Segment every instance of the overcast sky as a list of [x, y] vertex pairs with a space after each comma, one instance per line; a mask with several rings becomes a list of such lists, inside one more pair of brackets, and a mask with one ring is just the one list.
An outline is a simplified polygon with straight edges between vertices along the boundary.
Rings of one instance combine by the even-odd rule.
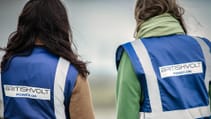
[[[124, 42], [133, 40], [133, 34], [135, 26], [135, 22], [133, 18], [133, 12], [135, 0], [67, 0], [68, 5], [70, 10], [70, 20], [74, 36], [74, 40], [83, 59], [91, 62], [89, 65], [92, 74], [102, 73], [116, 75], [115, 66], [115, 51], [119, 44]], [[181, 5], [185, 8], [186, 12], [185, 16], [187, 25], [191, 34], [198, 35], [202, 35], [211, 39], [211, 14], [211, 10], [210, 6], [211, 4], [211, 0], [180, 0]], [[4, 46], [6, 43], [9, 34], [14, 31], [17, 23], [17, 18], [26, 0], [0, 0], [0, 46]]]

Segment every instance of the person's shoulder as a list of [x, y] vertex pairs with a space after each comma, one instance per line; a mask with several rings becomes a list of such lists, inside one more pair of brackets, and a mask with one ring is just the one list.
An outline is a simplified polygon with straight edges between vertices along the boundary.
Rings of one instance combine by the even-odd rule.
[[204, 37], [201, 37], [201, 39], [203, 39], [205, 43], [209, 46], [211, 52], [211, 40]]
[[205, 37], [198, 37], [202, 39], [209, 44], [211, 44], [211, 39], [209, 39]]
[[60, 64], [60, 67], [64, 68], [65, 66], [67, 69], [67, 76], [72, 76], [70, 77], [74, 76], [75, 77], [76, 76], [77, 77], [79, 72], [78, 68], [70, 61], [66, 59], [63, 57], [59, 57], [57, 63], [58, 61], [57, 66], [57, 68]]
[[75, 65], [74, 65], [70, 62], [69, 70], [71, 70], [73, 72], [78, 73], [79, 72]]
[[207, 37], [199, 36], [189, 36], [192, 37], [194, 39], [198, 38], [202, 40], [211, 48], [211, 39], [205, 38]]
[[207, 44], [210, 49], [211, 52], [211, 39], [205, 38], [207, 37], [199, 36], [188, 36], [191, 38], [195, 40], [198, 40], [196, 39], [201, 40]]
[[[77, 80], [77, 78], [78, 78], [80, 74], [79, 75], [79, 70], [77, 69], [75, 65], [70, 62], [69, 67], [67, 74], [67, 78], [73, 80]], [[68, 62], [69, 62], [69, 61], [68, 60]]]

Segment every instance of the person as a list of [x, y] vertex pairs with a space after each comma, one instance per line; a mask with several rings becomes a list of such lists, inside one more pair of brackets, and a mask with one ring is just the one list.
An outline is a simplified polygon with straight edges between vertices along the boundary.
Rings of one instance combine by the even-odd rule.
[[86, 66], [86, 63], [79, 59], [79, 57], [73, 48], [73, 42], [71, 28], [68, 19], [68, 15], [64, 5], [61, 0], [29, 0], [25, 5], [18, 19], [17, 31], [11, 34], [9, 38], [1, 64], [1, 81], [2, 85], [4, 118], [7, 119], [78, 119], [94, 119], [93, 106], [88, 81], [86, 79], [89, 73]]
[[117, 119], [197, 119], [210, 119], [211, 117], [209, 97], [210, 89], [209, 83], [211, 79], [211, 43], [207, 38], [195, 37], [188, 35], [183, 18], [184, 11], [182, 7], [179, 6], [176, 0], [137, 0], [135, 8], [135, 19], [137, 23], [135, 34], [136, 40], [123, 44], [117, 49], [116, 58], [116, 64], [118, 72], [117, 77], [116, 95], [117, 109]]

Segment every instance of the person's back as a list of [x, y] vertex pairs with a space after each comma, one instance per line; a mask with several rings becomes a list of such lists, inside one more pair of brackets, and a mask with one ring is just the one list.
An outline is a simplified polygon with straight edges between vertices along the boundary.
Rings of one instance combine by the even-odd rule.
[[[194, 119], [198, 118], [203, 119], [207, 119], [211, 116], [208, 90], [209, 92], [209, 83], [211, 79], [211, 61], [210, 63], [211, 55], [211, 44], [209, 40], [203, 38], [188, 36], [185, 29], [179, 8], [174, 5], [177, 5], [173, 1], [165, 0], [158, 1], [154, 0], [137, 0], [136, 12], [137, 28], [136, 40], [122, 45], [118, 48], [116, 60], [117, 60], [118, 77], [117, 84], [117, 118], [120, 119], [166, 119]], [[175, 12], [172, 12], [172, 8], [174, 8]], [[153, 2], [150, 4], [147, 2]]]
[[[54, 105], [55, 98], [55, 94], [54, 88], [55, 76], [59, 57], [47, 51], [46, 48], [38, 46], [39, 47], [35, 47], [30, 55], [26, 57], [20, 56], [15, 56], [10, 60], [10, 65], [6, 71], [2, 73], [2, 82], [6, 97], [5, 96], [4, 101], [5, 111], [4, 118], [28, 118], [33, 119], [31, 118], [38, 119], [55, 119], [55, 108], [60, 108], [58, 107], [63, 105]], [[66, 100], [70, 97], [71, 93], [76, 81], [78, 73], [76, 69], [72, 66], [70, 66], [67, 76], [66, 82], [70, 82], [65, 84], [65, 90], [66, 88], [65, 94]], [[16, 107], [16, 109], [13, 108]], [[65, 107], [68, 108], [70, 107]]]

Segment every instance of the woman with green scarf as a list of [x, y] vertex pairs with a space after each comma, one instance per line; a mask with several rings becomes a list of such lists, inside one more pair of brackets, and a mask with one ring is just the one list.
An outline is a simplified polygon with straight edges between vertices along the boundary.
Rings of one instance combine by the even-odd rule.
[[176, 0], [137, 0], [135, 11], [135, 17], [137, 24], [135, 36], [136, 40], [122, 45], [117, 49], [116, 60], [118, 72], [116, 92], [117, 101], [117, 119], [194, 119], [198, 118], [203, 119], [210, 119], [211, 115], [210, 111], [209, 94], [209, 83], [211, 80], [211, 45], [210, 41], [204, 38], [194, 37], [187, 35], [187, 31], [185, 27], [182, 15], [183, 15], [184, 11], [176, 2]]

